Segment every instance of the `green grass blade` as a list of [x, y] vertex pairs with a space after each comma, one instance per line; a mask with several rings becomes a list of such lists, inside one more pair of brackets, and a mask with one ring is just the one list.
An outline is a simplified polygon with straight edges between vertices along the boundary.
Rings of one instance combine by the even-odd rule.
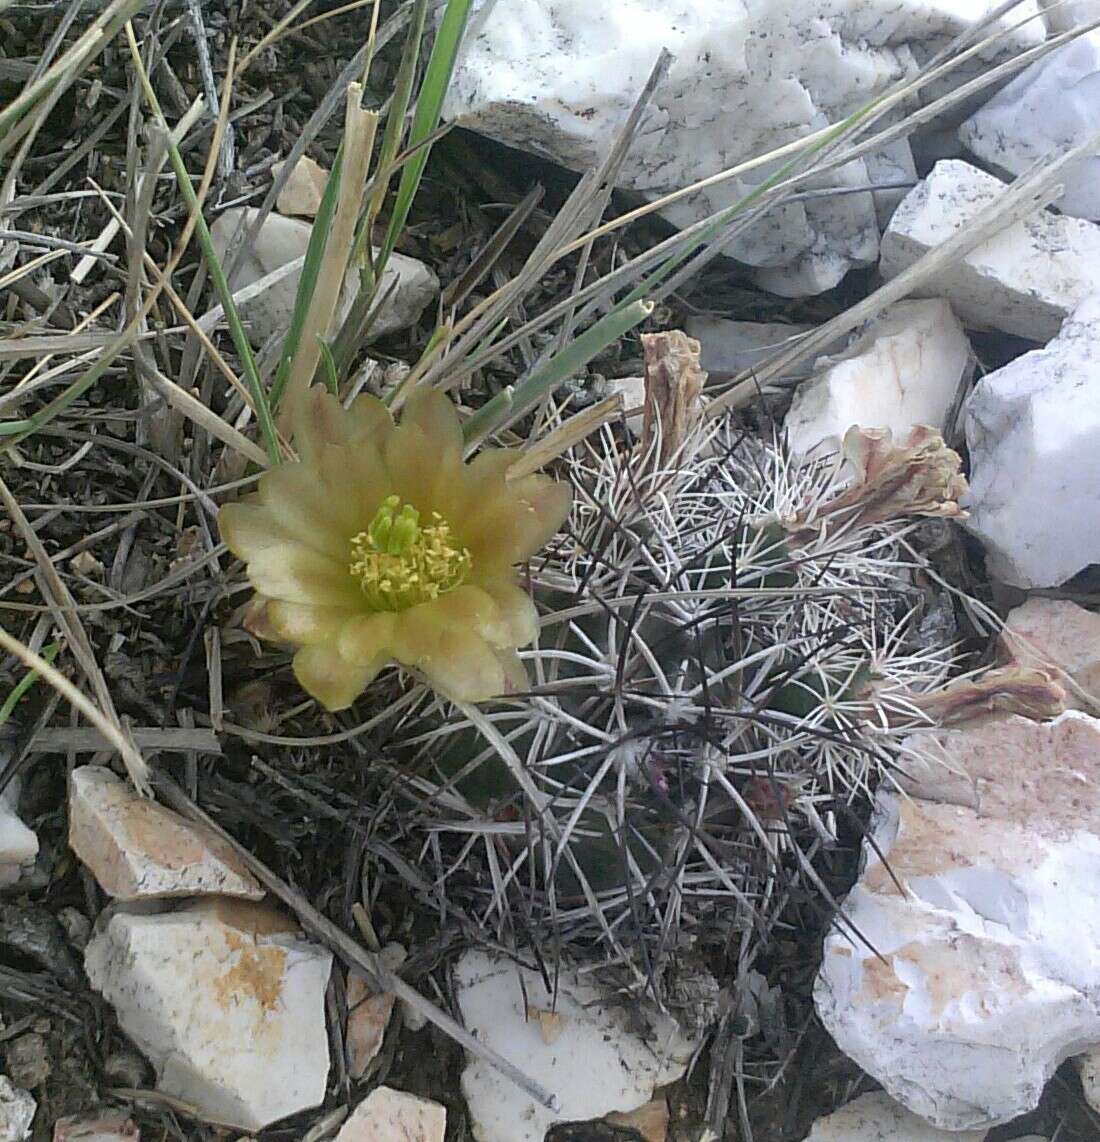
[[[443, 102], [450, 83], [473, 0], [449, 0], [436, 37], [416, 104], [408, 146], [413, 147], [433, 134], [439, 125]], [[393, 210], [375, 276], [380, 277], [385, 264], [393, 250], [406, 223], [430, 153], [430, 148], [422, 148], [404, 168], [398, 186]]]
[[315, 290], [339, 196], [343, 162], [343, 146], [337, 152], [323, 196], [313, 223], [290, 323], [283, 345], [279, 363], [270, 393], [271, 407], [277, 408], [286, 387]]
[[[361, 260], [365, 247], [369, 256], [370, 235], [385, 199], [405, 128], [405, 121], [412, 98], [429, 0], [415, 0], [395, 82], [376, 167], [376, 183], [363, 224], [357, 237], [356, 256]], [[371, 280], [376, 283], [379, 276], [371, 266]]]
[[463, 435], [466, 446], [470, 448], [492, 433], [496, 425], [503, 422], [514, 410], [514, 387], [509, 385], [498, 393], [473, 413], [463, 424]]
[[[0, 707], [0, 727], [9, 720], [17, 705], [39, 678], [38, 672], [30, 669], [14, 687]], [[60, 643], [53, 643], [43, 648], [41, 657], [48, 663], [52, 663], [57, 656], [60, 648]]]
[[526, 412], [565, 381], [576, 374], [598, 354], [643, 321], [652, 313], [653, 305], [639, 299], [619, 306], [594, 324], [512, 390], [506, 401], [492, 400], [467, 421], [464, 427], [464, 434], [467, 444], [472, 444], [495, 431], [505, 419], [512, 420]]
[[334, 396], [338, 396], [339, 384], [335, 363], [330, 347], [324, 339], [319, 337], [320, 361], [322, 374], [326, 388]]

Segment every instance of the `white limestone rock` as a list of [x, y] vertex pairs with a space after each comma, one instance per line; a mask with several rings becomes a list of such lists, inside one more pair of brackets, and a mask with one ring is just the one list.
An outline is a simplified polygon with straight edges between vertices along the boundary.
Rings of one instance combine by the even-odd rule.
[[519, 968], [509, 961], [474, 949], [464, 954], [455, 968], [455, 993], [464, 1024], [473, 1034], [561, 1098], [561, 1110], [556, 1114], [539, 1105], [508, 1080], [479, 1060], [470, 1059], [462, 1075], [462, 1085], [477, 1142], [542, 1142], [549, 1127], [559, 1121], [587, 1121], [613, 1112], [635, 1110], [652, 1100], [654, 1088], [676, 1081], [684, 1072], [695, 1048], [671, 1017], [656, 1017], [646, 1031], [631, 1021], [621, 1002], [591, 980], [565, 968], [558, 978], [557, 1004], [553, 1009], [539, 973]]
[[[1100, 225], [1041, 210], [1004, 230], [962, 259], [939, 271], [917, 291], [919, 296], [945, 297], [965, 325], [980, 329], [993, 328], [1044, 343], [1056, 335], [1064, 319], [1089, 295], [1100, 291]], [[902, 202], [883, 237], [880, 269], [885, 279], [893, 278], [969, 223], [1005, 189], [999, 179], [960, 160], [943, 160]]]
[[[952, 37], [975, 25], [995, 6], [992, 0], [733, 0], [620, 0], [613, 4], [594, 4], [589, 0], [479, 0], [445, 106], [444, 115], [500, 141], [579, 170], [594, 167], [631, 111], [663, 47], [675, 57], [666, 81], [658, 91], [623, 168], [620, 184], [651, 197], [662, 196], [836, 122], [917, 69]], [[773, 212], [735, 240], [727, 252], [756, 268], [759, 284], [788, 297], [818, 293], [837, 284], [850, 267], [874, 262], [880, 237], [872, 193], [857, 192], [802, 201]], [[663, 212], [675, 225], [686, 225], [738, 201], [772, 172], [761, 169], [723, 182], [667, 207]], [[1025, 0], [999, 27], [1017, 26], [997, 49], [1004, 58], [1044, 38], [1034, 0]], [[825, 176], [827, 186], [864, 187], [872, 182], [863, 159]], [[952, 80], [958, 84], [989, 65], [989, 58]]]
[[[1060, 154], [1096, 134], [1100, 118], [1100, 30], [1081, 36], [1027, 68], [959, 127], [960, 137], [974, 155], [999, 170], [1018, 176], [1043, 157]], [[1055, 204], [1061, 212], [1093, 221], [1100, 220], [1100, 153], [1077, 162], [1063, 173], [1065, 192]]]
[[1045, 19], [1052, 33], [1068, 31], [1100, 19], [1100, 0], [1040, 0], [1041, 6], [1046, 10]]
[[1083, 1093], [1088, 1104], [1100, 1114], [1100, 1046], [1096, 1046], [1077, 1057], [1074, 1061], [1081, 1080]]
[[1090, 611], [1069, 600], [1033, 597], [1009, 613], [1000, 636], [1000, 642], [1009, 660], [1026, 668], [1040, 668], [1054, 671], [1066, 690], [1066, 705], [1093, 713], [1100, 713], [1100, 613]]
[[17, 883], [24, 873], [32, 869], [39, 851], [39, 843], [36, 833], [25, 824], [18, 814], [19, 782], [18, 778], [11, 782], [0, 796], [0, 888], [9, 887]]
[[864, 160], [868, 173], [870, 184], [884, 188], [873, 192], [873, 200], [878, 227], [881, 233], [885, 231], [893, 214], [906, 195], [919, 180], [912, 148], [908, 138], [902, 138], [886, 145], [882, 150], [868, 155]]
[[69, 820], [69, 844], [108, 895], [124, 901], [215, 894], [261, 899], [265, 893], [229, 846], [211, 831], [136, 793], [132, 786], [103, 766], [83, 766], [74, 770], [70, 779]]
[[904, 746], [915, 755], [942, 759], [911, 785], [912, 799], [879, 790], [861, 878], [843, 905], [844, 924], [829, 932], [815, 992], [818, 1013], [838, 1044], [897, 1100], [942, 1130], [974, 1130], [1003, 1123], [1036, 1107], [1045, 1084], [1060, 1062], [1100, 1040], [1100, 798], [1100, 720], [1072, 710], [1046, 724], [1011, 715], [940, 733], [913, 734]]
[[336, 1138], [336, 1142], [443, 1142], [446, 1130], [446, 1109], [434, 1101], [384, 1086], [378, 1086], [364, 1099], [344, 1124]]
[[1045, 348], [1028, 353], [981, 379], [965, 405], [965, 427], [971, 462], [970, 493], [963, 502], [971, 514], [964, 524], [985, 543], [991, 573], [1005, 583], [1024, 588], [1057, 586], [1100, 559], [1100, 292], [1079, 306], [1056, 339]]
[[988, 1131], [947, 1132], [934, 1127], [905, 1108], [880, 1090], [859, 1096], [836, 1111], [815, 1122], [805, 1142], [983, 1142]]
[[[313, 226], [305, 221], [270, 213], [264, 221], [250, 248], [243, 253], [229, 283], [234, 292], [254, 286], [266, 277], [284, 269], [284, 273], [238, 306], [247, 325], [250, 339], [258, 348], [277, 335], [283, 336], [289, 327], [304, 260]], [[439, 292], [439, 283], [433, 271], [418, 259], [395, 253], [389, 258], [378, 294], [377, 314], [368, 336], [371, 341], [416, 323], [424, 309]], [[222, 213], [211, 226], [211, 236], [219, 257], [224, 258], [239, 225], [250, 226], [258, 211], [254, 208], [232, 208]], [[352, 306], [357, 282], [357, 271], [348, 268], [334, 325], [338, 326]]]
[[[795, 339], [815, 329], [813, 325], [742, 321], [704, 315], [688, 318], [685, 327], [687, 334], [699, 341], [701, 348], [700, 364], [711, 380], [726, 380], [749, 368], [763, 364], [769, 358], [793, 346]], [[814, 363], [812, 358], [801, 363], [786, 375], [787, 379], [801, 379], [812, 374]]]
[[32, 1123], [37, 1109], [37, 1102], [28, 1092], [14, 1086], [6, 1075], [0, 1075], [0, 1142], [22, 1142], [30, 1136]]
[[845, 432], [852, 426], [890, 429], [896, 439], [904, 439], [915, 425], [926, 425], [943, 432], [951, 409], [972, 366], [971, 349], [964, 330], [946, 302], [937, 299], [899, 302], [870, 324], [860, 338], [841, 356], [818, 361], [819, 374], [796, 391], [785, 425], [792, 451], [803, 456], [839, 452]]
[[115, 913], [85, 951], [85, 966], [90, 982], [115, 1007], [121, 1027], [156, 1068], [158, 1089], [191, 1105], [207, 1121], [253, 1132], [289, 1115], [319, 1105], [324, 1099], [330, 1057], [323, 1002], [331, 966], [330, 953], [297, 937], [293, 925], [271, 908], [225, 899], [162, 915]]

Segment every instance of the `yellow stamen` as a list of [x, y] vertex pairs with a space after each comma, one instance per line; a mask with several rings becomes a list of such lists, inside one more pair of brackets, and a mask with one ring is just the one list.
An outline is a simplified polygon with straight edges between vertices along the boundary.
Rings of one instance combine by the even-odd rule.
[[467, 579], [471, 566], [471, 553], [456, 542], [449, 526], [438, 513], [432, 513], [432, 523], [421, 527], [417, 510], [393, 494], [383, 502], [368, 528], [352, 539], [351, 573], [358, 578], [371, 610], [400, 611], [437, 598], [461, 585]]

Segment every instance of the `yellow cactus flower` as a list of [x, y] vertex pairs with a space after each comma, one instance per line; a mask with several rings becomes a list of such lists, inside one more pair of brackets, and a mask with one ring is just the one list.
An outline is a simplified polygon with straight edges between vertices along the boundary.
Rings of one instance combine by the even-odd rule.
[[435, 390], [415, 390], [396, 426], [388, 409], [374, 397], [359, 396], [347, 410], [319, 387], [306, 397], [295, 440], [300, 460], [275, 467], [260, 478], [258, 495], [220, 509], [219, 524], [225, 544], [243, 560], [258, 597], [245, 625], [257, 636], [297, 646], [293, 668], [301, 686], [332, 712], [348, 707], [384, 666], [393, 661], [421, 672], [442, 695], [461, 701], [479, 701], [527, 686], [527, 676], [515, 650], [533, 641], [537, 630], [536, 608], [518, 580], [514, 565], [530, 557], [558, 531], [570, 509], [570, 487], [541, 475], [506, 478], [519, 453], [510, 449], [487, 449], [465, 464], [460, 422], [451, 400]]

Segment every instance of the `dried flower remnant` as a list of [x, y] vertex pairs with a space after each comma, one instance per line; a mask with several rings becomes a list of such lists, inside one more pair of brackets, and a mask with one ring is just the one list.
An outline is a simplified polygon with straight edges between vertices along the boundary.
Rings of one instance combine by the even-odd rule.
[[645, 359], [645, 394], [642, 448], [643, 455], [650, 455], [655, 435], [660, 432], [660, 445], [656, 460], [662, 468], [670, 463], [692, 431], [699, 418], [701, 410], [700, 398], [708, 375], [700, 366], [701, 343], [678, 330], [641, 335]]
[[440, 694], [461, 701], [481, 701], [528, 684], [516, 650], [534, 640], [538, 625], [535, 607], [516, 577], [515, 565], [533, 555], [558, 531], [570, 507], [570, 487], [539, 474], [508, 479], [518, 451], [491, 448], [465, 464], [460, 421], [450, 400], [434, 390], [414, 392], [397, 426], [381, 401], [362, 395], [348, 409], [317, 387], [308, 395], [295, 440], [300, 459], [265, 472], [255, 498], [222, 508], [218, 522], [228, 548], [245, 561], [257, 598], [245, 625], [259, 637], [297, 646], [293, 668], [301, 686], [331, 711], [347, 708], [384, 666], [393, 662], [420, 671]]
[[995, 714], [1015, 714], [1038, 720], [1054, 719], [1066, 710], [1066, 692], [1051, 672], [1035, 668], [1012, 665], [989, 670], [980, 676], [956, 679], [935, 690], [910, 696], [912, 706], [938, 725], [954, 725]]
[[842, 512], [855, 514], [859, 526], [866, 526], [909, 515], [962, 519], [967, 514], [958, 502], [968, 489], [967, 481], [961, 473], [961, 457], [947, 446], [939, 433], [927, 426], [915, 426], [903, 444], [894, 445], [889, 429], [866, 429], [852, 425], [845, 435], [842, 454], [854, 475], [852, 482], [834, 497], [817, 505], [812, 512], [802, 512], [783, 525], [796, 534], [817, 526], [826, 518]]

